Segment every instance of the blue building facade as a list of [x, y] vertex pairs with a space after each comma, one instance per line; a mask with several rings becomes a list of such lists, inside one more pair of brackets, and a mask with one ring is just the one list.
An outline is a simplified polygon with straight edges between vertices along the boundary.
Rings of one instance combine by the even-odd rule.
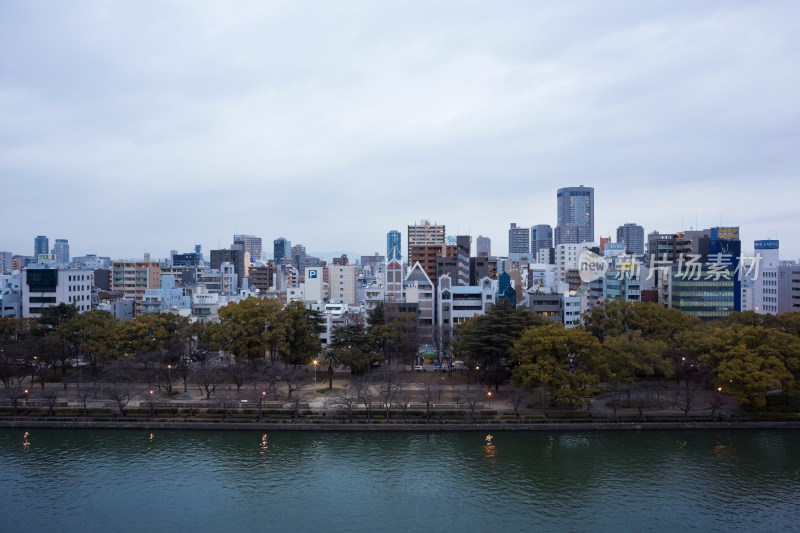
[[399, 230], [392, 230], [387, 233], [387, 240], [386, 259], [388, 263], [393, 260], [402, 261], [402, 236]]

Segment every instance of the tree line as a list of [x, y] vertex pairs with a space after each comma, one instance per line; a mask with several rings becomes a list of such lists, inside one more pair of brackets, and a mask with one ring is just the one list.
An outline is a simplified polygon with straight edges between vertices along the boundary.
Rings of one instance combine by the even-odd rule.
[[[584, 316], [583, 326], [569, 329], [502, 300], [484, 314], [458, 324], [450, 346], [454, 357], [463, 361], [470, 377], [495, 389], [510, 381], [528, 389], [539, 388], [547, 394], [542, 403], [578, 408], [602, 390], [630, 401], [632, 391], [654, 384], [680, 390], [687, 412], [695, 392], [706, 389], [732, 395], [755, 409], [764, 409], [770, 396], [786, 403], [797, 398], [800, 369], [800, 315], [794, 313], [775, 316], [748, 312], [709, 322], [654, 304], [617, 301], [601, 302]], [[66, 369], [78, 370], [78, 377], [111, 382], [130, 380], [135, 371], [147, 381], [172, 392], [174, 382], [194, 380], [209, 398], [222, 378], [236, 384], [238, 390], [257, 368], [268, 389], [275, 390], [274, 382], [285, 377], [291, 392], [291, 372], [268, 369], [292, 368], [316, 362], [332, 388], [333, 372], [342, 365], [359, 377], [384, 363], [409, 364], [417, 358], [420, 342], [414, 314], [392, 312], [381, 305], [370, 311], [363, 322], [355, 319], [333, 331], [329, 348], [323, 351], [319, 338], [324, 326], [323, 315], [296, 302], [287, 305], [275, 300], [249, 298], [219, 309], [219, 323], [200, 323], [172, 313], [142, 315], [128, 321], [118, 321], [110, 313], [94, 310], [79, 315], [73, 306], [61, 305], [44, 309], [39, 319], [0, 318], [0, 380], [7, 389], [20, 388], [23, 377], [43, 387], [47, 379], [63, 380]], [[235, 357], [236, 365], [225, 365], [225, 376], [207, 362], [220, 350]]]
[[747, 405], [762, 410], [771, 394], [785, 403], [797, 396], [800, 373], [800, 315], [794, 313], [779, 315], [759, 315], [753, 312], [733, 313], [727, 318], [705, 322], [684, 313], [655, 304], [614, 300], [599, 303], [585, 315], [582, 326], [569, 329], [501, 301], [484, 314], [457, 326], [454, 350], [487, 385], [496, 387], [508, 380], [528, 388], [542, 387], [553, 404], [572, 407], [582, 406], [602, 388], [618, 396], [630, 396], [632, 388], [657, 382], [680, 388], [687, 412], [696, 390], [707, 389], [733, 395]]

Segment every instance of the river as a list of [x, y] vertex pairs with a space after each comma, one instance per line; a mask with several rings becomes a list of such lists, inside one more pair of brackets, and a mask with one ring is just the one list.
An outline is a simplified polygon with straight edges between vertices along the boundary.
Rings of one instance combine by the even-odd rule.
[[533, 432], [478, 433], [364, 432], [73, 430], [37, 429], [0, 429], [0, 531], [403, 531], [787, 531], [800, 529], [800, 432], [780, 430]]

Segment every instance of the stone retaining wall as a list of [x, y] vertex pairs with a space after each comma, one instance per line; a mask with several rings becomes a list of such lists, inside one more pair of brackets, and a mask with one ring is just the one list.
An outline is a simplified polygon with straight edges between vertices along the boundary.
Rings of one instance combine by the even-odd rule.
[[329, 422], [309, 423], [304, 421], [260, 422], [242, 422], [238, 421], [189, 419], [180, 421], [172, 420], [125, 419], [95, 420], [75, 418], [67, 419], [50, 419], [43, 417], [8, 417], [0, 421], [0, 427], [7, 428], [130, 429], [151, 429], [206, 430], [210, 429], [243, 430], [359, 431], [565, 431], [616, 430], [737, 429], [800, 429], [800, 422], [680, 422], [606, 422], [594, 423], [561, 421], [553, 421], [545, 423], [500, 423], [496, 422], [468, 423], [461, 422], [445, 423], [433, 423], [401, 421], [341, 421], [334, 423]]

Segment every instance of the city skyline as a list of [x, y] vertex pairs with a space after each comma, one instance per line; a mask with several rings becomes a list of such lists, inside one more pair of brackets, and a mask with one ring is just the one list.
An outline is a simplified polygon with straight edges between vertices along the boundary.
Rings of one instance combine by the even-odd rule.
[[781, 199], [800, 171], [800, 158], [792, 141], [798, 134], [800, 80], [794, 57], [800, 38], [793, 29], [800, 5], [776, 1], [756, 4], [715, 2], [693, 5], [647, 3], [545, 5], [513, 2], [504, 6], [412, 3], [395, 6], [336, 4], [191, 5], [159, 4], [157, 21], [140, 5], [4, 3], [0, 8], [0, 184], [7, 221], [0, 242], [0, 249], [28, 256], [36, 235], [68, 239], [72, 257], [93, 253], [119, 258], [167, 257], [171, 248], [187, 253], [199, 242], [205, 251], [230, 246], [232, 234], [257, 234], [268, 244], [281, 235], [315, 253], [383, 253], [388, 232], [426, 218], [446, 226], [448, 235], [490, 236], [494, 255], [506, 255], [508, 224], [556, 226], [556, 189], [584, 184], [595, 189], [595, 241], [631, 221], [648, 232], [739, 225], [744, 250], [760, 239], [780, 239], [782, 258], [800, 259], [799, 207]]

